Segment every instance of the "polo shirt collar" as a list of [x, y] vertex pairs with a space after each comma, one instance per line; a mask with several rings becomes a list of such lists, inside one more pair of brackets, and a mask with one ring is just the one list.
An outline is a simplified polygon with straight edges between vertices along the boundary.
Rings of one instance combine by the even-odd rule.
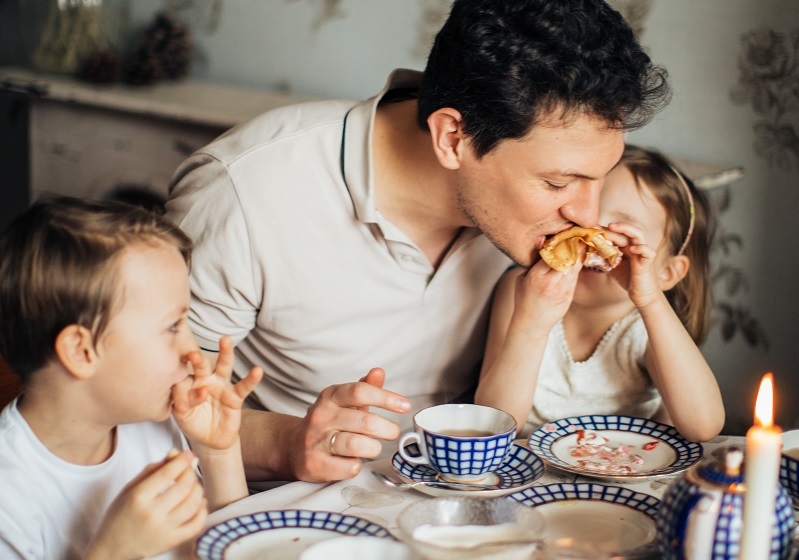
[[375, 204], [372, 142], [376, 109], [380, 101], [388, 91], [398, 88], [418, 88], [421, 83], [422, 73], [417, 71], [405, 69], [397, 69], [391, 73], [385, 86], [377, 95], [354, 106], [345, 117], [343, 128], [342, 165], [344, 180], [351, 197], [356, 216], [360, 221], [368, 223], [377, 223], [379, 219]]

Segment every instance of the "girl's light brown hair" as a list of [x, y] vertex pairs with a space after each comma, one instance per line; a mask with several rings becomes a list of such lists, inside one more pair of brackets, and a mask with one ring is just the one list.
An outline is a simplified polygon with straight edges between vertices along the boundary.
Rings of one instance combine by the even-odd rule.
[[[699, 344], [704, 340], [710, 325], [710, 314], [712, 307], [709, 254], [715, 227], [707, 198], [669, 159], [657, 151], [627, 144], [619, 164], [627, 168], [633, 176], [639, 189], [648, 188], [665, 209], [667, 217], [663, 241], [671, 255], [677, 255], [685, 243], [682, 253], [690, 260], [690, 267], [686, 276], [666, 293], [668, 300], [695, 342]], [[693, 209], [693, 231], [691, 232], [692, 211]], [[683, 184], [677, 174], [682, 175]]]
[[189, 266], [192, 241], [178, 228], [162, 216], [142, 208], [116, 202], [83, 200], [67, 197], [58, 197], [38, 202], [16, 219], [0, 236], [0, 351], [10, 366], [26, 382], [30, 374], [46, 365], [54, 356], [55, 337], [67, 326], [77, 324], [91, 330], [95, 341], [102, 335], [118, 303], [118, 264], [126, 249], [137, 243], [164, 244], [175, 247]]

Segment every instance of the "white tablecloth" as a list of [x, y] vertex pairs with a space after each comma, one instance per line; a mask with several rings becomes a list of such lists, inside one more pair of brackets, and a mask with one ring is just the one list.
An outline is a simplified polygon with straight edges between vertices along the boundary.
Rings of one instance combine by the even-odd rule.
[[[397, 490], [378, 480], [371, 471], [378, 471], [393, 474], [389, 458], [364, 464], [359, 475], [350, 480], [332, 483], [315, 483], [295, 482], [249, 496], [210, 515], [205, 526], [210, 527], [231, 518], [267, 510], [300, 509], [334, 512], [357, 516], [383, 526], [398, 537], [396, 519], [400, 511], [416, 500], [425, 499], [431, 497], [415, 490]], [[678, 475], [623, 485], [628, 488], [660, 498], [672, 480]], [[744, 446], [746, 438], [735, 436], [720, 436], [704, 444], [704, 459], [718, 456], [722, 449], [732, 445]], [[535, 485], [550, 484], [560, 482], [594, 482], [595, 480], [548, 469]], [[191, 551], [194, 543], [190, 543], [161, 557], [166, 560], [188, 560], [194, 558]]]

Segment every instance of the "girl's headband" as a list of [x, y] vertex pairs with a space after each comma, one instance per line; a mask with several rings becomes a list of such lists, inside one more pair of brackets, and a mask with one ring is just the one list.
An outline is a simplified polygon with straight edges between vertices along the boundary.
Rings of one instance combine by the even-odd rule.
[[689, 211], [690, 215], [689, 222], [689, 226], [684, 240], [676, 256], [682, 255], [693, 234], [695, 223], [695, 208], [694, 199], [692, 195], [691, 190], [682, 173], [673, 166], [670, 165], [671, 170], [676, 176], [679, 182], [682, 186], [688, 198], [689, 204]]

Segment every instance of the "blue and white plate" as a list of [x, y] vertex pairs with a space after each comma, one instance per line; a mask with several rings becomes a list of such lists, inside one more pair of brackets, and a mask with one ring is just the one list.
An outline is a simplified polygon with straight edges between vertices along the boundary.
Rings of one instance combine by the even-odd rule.
[[[517, 444], [513, 444], [512, 448], [504, 460], [499, 469], [487, 474], [482, 478], [473, 482], [483, 485], [493, 485], [491, 489], [457, 490], [421, 486], [415, 488], [419, 491], [433, 496], [443, 496], [464, 495], [484, 497], [500, 496], [526, 487], [534, 483], [544, 473], [544, 464], [533, 452]], [[413, 482], [438, 480], [439, 474], [428, 465], [415, 465], [408, 462], [396, 451], [392, 456], [391, 465], [396, 472]], [[417, 444], [413, 443], [405, 447], [406, 452], [412, 456], [419, 456], [420, 452]]]
[[[610, 416], [592, 415], [566, 418], [545, 424], [532, 433], [529, 439], [529, 447], [548, 465], [572, 473], [605, 481], [626, 482], [640, 481], [683, 472], [702, 458], [702, 445], [685, 440], [674, 427], [647, 419], [634, 417], [614, 415]], [[581, 433], [592, 432], [605, 439], [606, 443], [601, 446], [580, 446], [577, 435]], [[587, 454], [586, 449], [598, 453]]]
[[657, 547], [656, 539], [657, 533], [655, 520], [661, 501], [652, 496], [623, 487], [593, 483], [562, 483], [530, 487], [507, 496], [537, 510], [544, 518], [544, 541], [549, 542], [580, 542], [611, 555], [624, 555], [636, 550], [636, 557], [647, 557], [645, 553], [656, 553]]
[[227, 520], [208, 529], [197, 540], [195, 554], [199, 560], [253, 560], [266, 557], [266, 552], [271, 560], [296, 560], [307, 547], [314, 543], [341, 535], [370, 536], [393, 538], [385, 528], [358, 517], [339, 513], [304, 510], [275, 510], [246, 515]]

